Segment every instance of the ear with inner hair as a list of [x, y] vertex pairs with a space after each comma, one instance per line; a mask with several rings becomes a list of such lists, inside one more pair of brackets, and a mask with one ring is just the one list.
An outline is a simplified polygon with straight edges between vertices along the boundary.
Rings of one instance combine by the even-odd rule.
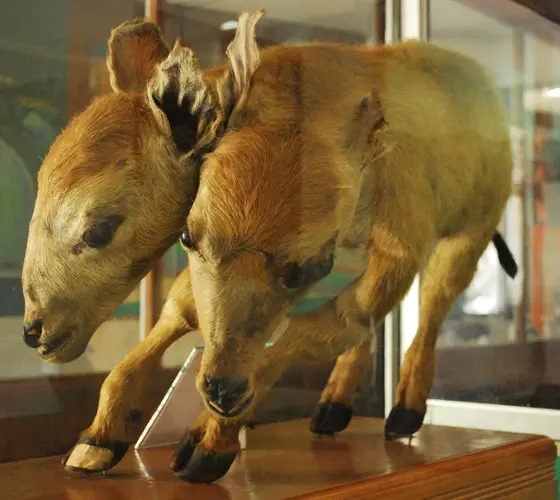
[[174, 141], [180, 154], [189, 153], [196, 147], [201, 148], [210, 145], [217, 135], [217, 130], [222, 120], [219, 106], [215, 101], [194, 53], [178, 38], [167, 58], [155, 67], [154, 75], [148, 85], [148, 96], [151, 106], [160, 109], [165, 115], [169, 124]]
[[198, 152], [210, 149], [219, 135], [223, 132], [231, 115], [244, 104], [250, 87], [251, 80], [259, 65], [259, 51], [256, 41], [255, 29], [257, 23], [265, 14], [264, 10], [243, 12], [240, 16], [235, 36], [226, 51], [229, 63], [221, 76], [212, 81], [205, 77], [194, 52], [181, 41], [177, 40], [168, 56], [155, 67], [153, 76], [148, 84], [148, 95], [151, 105], [164, 113], [169, 125], [176, 145], [180, 153], [188, 153], [194, 149]]
[[179, 156], [193, 152], [212, 143], [217, 134], [219, 126], [222, 122], [219, 101], [214, 96], [193, 52], [180, 40], [176, 41], [171, 51], [162, 36], [159, 27], [151, 21], [141, 18], [123, 23], [111, 32], [107, 62], [112, 89], [116, 92], [131, 92], [144, 94], [159, 127], [163, 134], [171, 135]]
[[251, 80], [258, 67], [260, 62], [258, 46], [256, 42], [256, 38], [255, 29], [258, 22], [265, 14], [265, 10], [259, 10], [257, 11], [248, 11], [241, 14], [238, 21], [238, 27], [234, 38], [226, 50], [226, 54], [230, 62], [233, 79], [232, 92], [232, 98], [236, 103], [236, 105], [242, 105], [246, 98], [250, 85]]
[[244, 104], [247, 98], [252, 78], [260, 64], [259, 50], [256, 40], [255, 28], [259, 20], [265, 15], [266, 11], [262, 10], [243, 12], [239, 17], [237, 30], [233, 40], [228, 46], [225, 52], [229, 63], [223, 73], [215, 82], [214, 90], [221, 115], [222, 125], [222, 131], [226, 128], [231, 118]]

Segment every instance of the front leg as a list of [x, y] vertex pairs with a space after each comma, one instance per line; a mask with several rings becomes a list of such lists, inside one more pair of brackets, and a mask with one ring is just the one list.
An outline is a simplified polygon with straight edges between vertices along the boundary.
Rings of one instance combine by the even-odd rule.
[[367, 371], [371, 365], [371, 341], [369, 340], [350, 348], [338, 358], [320, 398], [319, 403], [313, 415], [310, 428], [313, 433], [321, 435], [331, 435], [344, 430], [350, 423], [352, 416], [356, 393], [359, 386], [365, 377]]
[[82, 433], [79, 440], [63, 461], [68, 470], [91, 473], [102, 472], [113, 467], [122, 459], [130, 444], [138, 438], [145, 415], [145, 407], [144, 395], [150, 375], [158, 365], [164, 353], [169, 346], [183, 335], [197, 328], [197, 316], [191, 289], [189, 270], [185, 269], [178, 277], [173, 285], [158, 321], [147, 337], [141, 342], [112, 370], [102, 385], [97, 413], [91, 426]]
[[212, 415], [205, 409], [200, 415], [192, 428], [188, 430], [176, 449], [171, 461], [170, 467], [180, 479], [196, 483], [212, 483], [225, 475], [232, 465], [240, 450], [239, 431], [243, 425], [251, 425], [248, 416], [241, 420], [224, 420]]

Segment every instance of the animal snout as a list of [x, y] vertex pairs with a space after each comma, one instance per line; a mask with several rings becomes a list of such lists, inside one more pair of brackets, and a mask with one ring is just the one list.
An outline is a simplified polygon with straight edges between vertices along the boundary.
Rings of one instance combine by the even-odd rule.
[[41, 319], [36, 319], [32, 321], [24, 324], [23, 329], [23, 339], [26, 345], [34, 349], [38, 348], [41, 344], [40, 339], [42, 332], [43, 327], [43, 323]]
[[248, 406], [252, 399], [247, 393], [249, 385], [248, 380], [229, 377], [218, 377], [206, 374], [205, 378], [207, 402], [212, 409], [221, 415], [227, 417], [237, 416]]

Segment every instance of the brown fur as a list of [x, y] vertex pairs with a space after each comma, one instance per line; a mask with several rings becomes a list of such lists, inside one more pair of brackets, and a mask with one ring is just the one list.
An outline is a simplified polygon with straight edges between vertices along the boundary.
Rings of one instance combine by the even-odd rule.
[[[179, 44], [174, 47], [167, 73], [161, 65], [152, 88], [162, 93], [171, 79], [180, 105], [185, 95], [193, 113], [210, 110], [198, 123], [197, 138], [209, 151], [202, 169], [199, 192], [188, 219], [192, 289], [175, 289], [183, 305], [161, 321], [163, 326], [117, 368], [113, 386], [109, 381], [94, 424], [88, 432], [114, 439], [131, 438], [118, 430], [125, 412], [134, 405], [142, 389], [125, 376], [131, 367], [143, 373], [178, 334], [193, 327], [194, 321], [185, 326], [185, 316], [196, 319], [196, 309], [205, 312], [197, 318], [206, 343], [198, 387], [206, 398], [205, 375], [249, 379], [248, 394], [255, 393], [253, 403], [239, 419], [224, 419], [209, 406], [196, 428], [205, 449], [220, 453], [236, 448], [236, 428], [250, 416], [252, 409], [288, 365], [339, 359], [324, 396], [350, 405], [361, 375], [366, 347], [370, 340], [369, 317], [377, 324], [397, 305], [429, 257], [423, 284], [420, 329], [405, 361], [396, 403], [422, 411], [431, 385], [435, 339], [444, 316], [453, 300], [470, 283], [478, 258], [494, 234], [511, 188], [511, 161], [506, 123], [496, 93], [480, 66], [464, 56], [415, 41], [380, 48], [360, 48], [326, 44], [273, 47], [259, 52], [254, 44], [253, 27], [261, 14], [242, 15], [238, 35], [228, 50], [229, 64], [210, 79], [201, 74], [191, 51]], [[305, 294], [311, 283], [294, 290], [282, 287], [293, 264], [316, 270], [334, 250], [328, 244], [334, 237], [338, 246], [362, 247], [367, 255], [367, 268], [361, 278], [317, 311], [294, 318], [284, 336], [263, 352], [264, 343], [291, 306]], [[157, 125], [169, 132], [162, 114], [155, 113]], [[161, 102], [147, 96], [152, 113]], [[218, 143], [214, 143], [226, 122], [228, 130]]]
[[340, 355], [334, 368], [330, 376], [327, 384], [320, 397], [319, 404], [333, 401], [341, 403], [351, 409], [354, 405], [354, 401], [357, 388], [362, 382], [366, 372], [370, 366], [372, 358], [371, 347], [371, 341], [366, 341], [361, 344], [348, 350]]
[[[393, 46], [371, 49], [322, 44], [271, 47], [261, 51], [244, 104], [230, 117], [230, 128], [202, 167], [200, 190], [188, 218], [193, 244], [189, 252], [197, 305], [206, 312], [201, 322], [202, 330], [212, 348], [205, 351], [204, 369], [241, 377], [257, 359], [279, 316], [293, 303], [291, 295], [275, 286], [266, 257], [267, 252], [299, 264], [315, 258], [326, 241], [336, 235], [338, 245], [361, 245], [367, 247], [370, 263], [362, 278], [336, 299], [340, 327], [364, 330], [370, 314], [377, 325], [403, 296], [438, 241], [442, 241], [427, 269], [434, 278], [424, 279], [424, 301], [446, 311], [450, 302], [469, 282], [479, 256], [493, 235], [511, 188], [511, 162], [507, 127], [498, 96], [480, 66], [464, 56], [420, 42], [411, 41]], [[255, 330], [254, 322], [259, 320], [257, 338], [246, 340], [245, 332]], [[255, 305], [266, 311], [267, 319], [254, 317]], [[464, 255], [465, 265], [457, 268], [455, 263]], [[444, 274], [453, 271], [452, 283]], [[430, 317], [441, 316], [438, 309]]]
[[150, 372], [157, 367], [164, 353], [170, 345], [185, 334], [198, 329], [197, 321], [193, 298], [190, 292], [190, 275], [187, 269], [178, 276], [171, 289], [158, 321], [145, 340], [139, 343], [111, 372], [104, 382], [101, 390], [98, 411], [91, 426], [81, 436], [106, 440], [118, 440], [130, 442], [139, 437], [142, 427], [129, 425], [127, 418], [133, 410], [142, 412], [142, 421], [144, 425], [149, 417], [145, 411], [143, 395], [146, 389]]

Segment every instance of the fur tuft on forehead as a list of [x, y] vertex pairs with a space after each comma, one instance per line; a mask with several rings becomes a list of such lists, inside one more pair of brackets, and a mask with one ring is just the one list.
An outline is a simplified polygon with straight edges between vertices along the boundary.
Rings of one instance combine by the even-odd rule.
[[[301, 135], [296, 132], [291, 136], [280, 136], [253, 129], [228, 134], [216, 151], [208, 156], [201, 177], [201, 188], [195, 214], [203, 213], [201, 224], [205, 239], [215, 253], [216, 247], [232, 251], [240, 247], [269, 251], [305, 254], [307, 250], [314, 251], [316, 246], [332, 236], [326, 232], [336, 224], [339, 204], [347, 186], [330, 165], [337, 160], [327, 148], [321, 148], [319, 140], [303, 142]], [[206, 199], [213, 201], [206, 204]]]
[[39, 183], [48, 185], [55, 183], [58, 191], [71, 188], [91, 176], [100, 173], [108, 168], [123, 166], [126, 162], [125, 157], [141, 153], [142, 130], [146, 128], [145, 124], [153, 118], [145, 98], [139, 93], [120, 93], [105, 95], [97, 98], [81, 113], [74, 118], [58, 137], [51, 147], [39, 172]]

